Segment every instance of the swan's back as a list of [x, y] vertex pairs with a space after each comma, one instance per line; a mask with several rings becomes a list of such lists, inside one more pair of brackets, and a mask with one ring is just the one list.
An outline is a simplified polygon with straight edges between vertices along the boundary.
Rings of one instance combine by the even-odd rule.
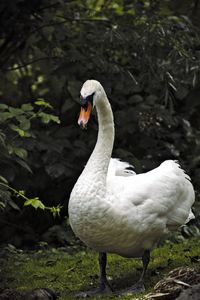
[[146, 173], [126, 177], [122, 176], [113, 176], [112, 178], [108, 177], [108, 188], [113, 196], [113, 202], [116, 201], [116, 205], [123, 207], [127, 206], [125, 204], [129, 207], [129, 214], [134, 211], [133, 220], [139, 224], [144, 224], [149, 225], [150, 219], [151, 217], [151, 222], [155, 222], [160, 219], [166, 227], [166, 230], [174, 230], [192, 218], [191, 207], [194, 202], [194, 190], [189, 177], [180, 167], [176, 161], [168, 160], [163, 162], [160, 166]]

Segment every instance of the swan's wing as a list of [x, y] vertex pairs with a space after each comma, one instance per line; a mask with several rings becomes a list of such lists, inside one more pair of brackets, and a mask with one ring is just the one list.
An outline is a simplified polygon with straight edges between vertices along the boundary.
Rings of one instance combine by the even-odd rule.
[[126, 162], [124, 162], [119, 159], [115, 158], [111, 158], [110, 161], [108, 169], [107, 177], [107, 181], [109, 181], [113, 179], [113, 177], [118, 176], [122, 176], [124, 177], [136, 175], [137, 174], [133, 171], [134, 167], [130, 164]]
[[139, 224], [148, 224], [159, 221], [161, 226], [163, 226], [170, 230], [175, 229], [186, 222], [193, 216], [191, 213], [191, 207], [194, 201], [194, 190], [189, 177], [180, 167], [177, 162], [170, 160], [164, 162], [157, 168], [149, 172], [132, 176], [125, 177], [123, 176], [114, 176], [108, 177], [107, 184], [107, 188], [111, 201], [120, 211], [127, 210], [129, 217], [134, 219]]

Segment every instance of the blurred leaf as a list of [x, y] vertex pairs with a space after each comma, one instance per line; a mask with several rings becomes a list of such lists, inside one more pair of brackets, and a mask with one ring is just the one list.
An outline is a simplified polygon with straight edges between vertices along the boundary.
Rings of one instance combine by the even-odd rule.
[[18, 205], [11, 199], [9, 201], [9, 206], [10, 206], [15, 210], [20, 211], [20, 209]]
[[59, 124], [60, 122], [59, 118], [57, 116], [49, 114], [43, 112], [39, 112], [38, 115], [38, 117], [40, 117], [42, 121], [43, 122], [47, 124], [51, 121], [52, 121]]
[[15, 160], [20, 166], [28, 171], [28, 172], [33, 173], [31, 169], [27, 163], [20, 158], [17, 157]]
[[29, 103], [25, 104], [22, 104], [21, 108], [24, 112], [33, 111], [34, 107], [33, 109], [33, 106]]
[[26, 136], [25, 135], [25, 131], [21, 129], [15, 125], [14, 124], [10, 124], [10, 126], [9, 126], [12, 130], [16, 132], [22, 137]]
[[0, 176], [0, 181], [6, 184], [8, 184], [8, 181], [6, 180], [7, 179], [2, 176]]
[[23, 111], [21, 109], [17, 108], [16, 108], [9, 106], [9, 110], [10, 114], [14, 117], [14, 116], [23, 114]]
[[9, 119], [13, 118], [13, 114], [9, 112], [5, 112], [0, 114], [1, 117], [0, 122], [3, 122], [8, 120]]
[[34, 103], [39, 106], [43, 106], [49, 108], [53, 109], [52, 108], [52, 107], [49, 103], [42, 99], [40, 99], [34, 102]]
[[0, 201], [0, 208], [2, 211], [5, 207], [6, 206], [4, 202]]
[[0, 110], [4, 110], [8, 108], [8, 105], [1, 103], [0, 104]]
[[19, 157], [23, 159], [26, 159], [28, 155], [28, 153], [25, 149], [21, 148], [14, 148], [14, 153]]

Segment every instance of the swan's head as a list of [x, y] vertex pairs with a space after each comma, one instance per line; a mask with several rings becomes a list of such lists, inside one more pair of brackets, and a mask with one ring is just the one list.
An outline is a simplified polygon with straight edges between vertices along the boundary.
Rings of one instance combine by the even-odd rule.
[[81, 110], [80, 115], [78, 120], [78, 124], [84, 129], [88, 128], [87, 127], [87, 124], [89, 120], [92, 110], [98, 103], [104, 99], [103, 95], [105, 95], [105, 92], [102, 86], [98, 81], [94, 80], [87, 80], [83, 85], [80, 92], [80, 98]]

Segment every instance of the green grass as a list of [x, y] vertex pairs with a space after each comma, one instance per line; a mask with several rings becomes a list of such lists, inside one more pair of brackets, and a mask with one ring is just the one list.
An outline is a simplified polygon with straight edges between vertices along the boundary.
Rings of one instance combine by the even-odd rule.
[[[26, 291], [34, 288], [47, 287], [52, 289], [60, 294], [60, 300], [73, 299], [76, 292], [94, 288], [98, 286], [98, 262], [96, 253], [88, 249], [70, 254], [63, 248], [59, 249], [45, 249], [37, 251], [26, 252], [12, 248], [7, 248], [7, 253], [1, 260], [1, 285], [17, 289], [21, 291]], [[200, 256], [200, 241], [198, 237], [175, 244], [171, 243], [165, 243], [163, 247], [159, 247], [152, 252], [151, 259], [146, 278], [146, 286], [147, 290], [145, 294], [151, 291], [156, 282], [165, 276], [170, 270], [179, 266], [196, 266], [199, 264], [198, 259]], [[108, 255], [107, 275], [115, 291], [118, 291], [125, 287], [131, 286], [139, 278], [142, 268], [141, 259], [127, 259], [114, 255]], [[143, 299], [144, 295], [139, 294], [134, 296], [121, 296], [120, 299]], [[117, 296], [107, 297], [109, 296], [101, 297], [101, 299], [117, 299]], [[99, 299], [99, 297], [91, 297], [90, 300]]]

